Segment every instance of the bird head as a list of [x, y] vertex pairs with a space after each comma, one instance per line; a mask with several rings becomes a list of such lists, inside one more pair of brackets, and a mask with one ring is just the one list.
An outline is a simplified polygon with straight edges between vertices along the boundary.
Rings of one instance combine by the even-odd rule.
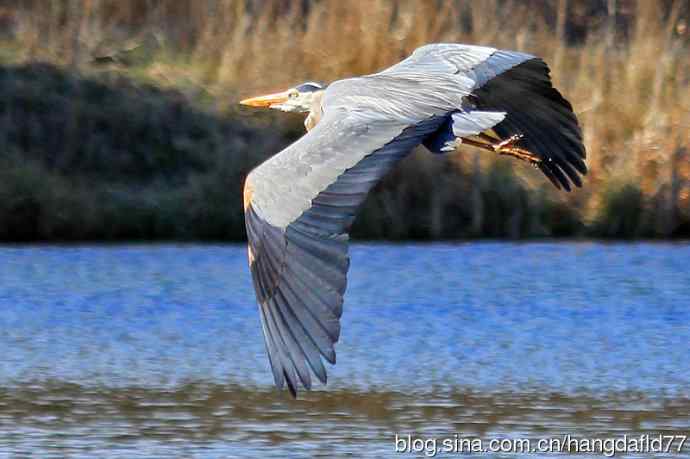
[[311, 111], [314, 96], [324, 90], [323, 86], [317, 83], [311, 82], [307, 82], [282, 92], [241, 100], [240, 104], [248, 106], [276, 109], [287, 112], [297, 112], [302, 113]]

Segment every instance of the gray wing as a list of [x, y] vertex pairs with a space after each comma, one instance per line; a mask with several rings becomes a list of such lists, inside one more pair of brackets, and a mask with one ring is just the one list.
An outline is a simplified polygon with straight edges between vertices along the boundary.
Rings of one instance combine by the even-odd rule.
[[339, 337], [343, 298], [349, 261], [347, 250], [348, 231], [366, 194], [394, 164], [440, 127], [451, 113], [465, 112], [466, 130], [477, 133], [494, 125], [504, 117], [502, 113], [485, 116], [470, 109], [463, 111], [464, 98], [475, 88], [475, 81], [453, 68], [445, 72], [426, 73], [409, 69], [338, 81], [329, 85], [324, 98], [324, 117], [308, 134], [252, 171], [245, 184], [245, 215], [249, 245], [250, 267], [259, 305], [265, 341], [276, 385], [282, 387], [285, 383], [294, 396], [299, 382], [307, 389], [311, 386], [310, 368], [320, 381], [326, 382], [326, 372], [320, 357], [331, 363], [335, 362], [334, 345]]
[[326, 371], [320, 358], [335, 364], [334, 345], [339, 339], [343, 299], [349, 262], [347, 246], [348, 232], [357, 210], [369, 191], [390, 168], [443, 122], [442, 117], [432, 117], [411, 126], [383, 118], [373, 119], [358, 112], [332, 110], [304, 137], [254, 170], [245, 181], [245, 209], [250, 267], [258, 301], [266, 346], [276, 385], [280, 388], [286, 383], [294, 397], [299, 382], [306, 388], [312, 387], [309, 367], [321, 382], [326, 383]]
[[416, 49], [409, 57], [397, 64], [379, 73], [381, 75], [412, 73], [436, 74], [451, 74], [462, 75], [473, 83], [473, 88], [480, 87], [494, 77], [526, 60], [533, 59], [533, 55], [514, 51], [503, 51], [490, 47], [447, 43], [449, 44], [434, 44], [426, 45]]
[[[567, 107], [556, 107], [557, 121], [551, 122], [543, 117], [549, 113], [549, 98], [553, 101], [548, 74], [528, 64], [528, 77], [538, 79], [536, 83], [524, 82], [522, 96], [542, 96], [546, 102], [538, 105], [541, 115], [522, 115], [519, 110], [531, 111], [527, 104], [506, 101], [513, 83], [525, 77], [524, 71], [499, 81], [522, 64], [534, 61], [532, 55], [459, 45], [431, 45], [419, 49], [408, 59], [378, 74], [338, 81], [328, 87], [323, 101], [324, 117], [308, 134], [252, 171], [245, 183], [244, 197], [250, 267], [258, 301], [265, 341], [276, 386], [286, 385], [294, 396], [300, 382], [306, 389], [311, 387], [310, 369], [324, 384], [327, 376], [321, 359], [335, 363], [334, 345], [338, 340], [349, 259], [347, 252], [348, 232], [358, 209], [370, 189], [403, 157], [415, 146], [434, 136], [449, 123], [454, 136], [474, 135], [493, 127], [501, 132], [526, 131], [541, 136], [538, 128], [530, 125], [535, 119], [544, 126], [556, 126], [565, 131], [577, 129], [577, 123], [564, 118]], [[497, 79], [500, 83], [487, 94], [479, 91]], [[537, 147], [554, 145], [541, 139]], [[547, 134], [558, 139], [559, 132]]]
[[539, 156], [542, 160], [538, 166], [557, 188], [571, 189], [570, 182], [579, 187], [582, 183], [579, 174], [587, 174], [585, 162], [586, 154], [580, 127], [571, 105], [552, 85], [548, 67], [542, 60], [529, 54], [512, 51], [498, 50], [488, 47], [454, 44], [433, 44], [418, 48], [411, 56], [379, 74], [392, 76], [420, 72], [432, 78], [450, 73], [461, 75], [471, 83], [471, 87], [463, 97], [462, 110], [469, 113], [469, 117], [463, 113], [448, 120], [447, 128], [430, 141], [433, 150], [442, 152], [452, 148], [453, 140], [466, 134], [472, 135], [472, 121], [490, 112], [496, 120], [502, 112], [505, 117], [493, 129], [502, 141], [518, 133], [523, 136], [517, 145]]

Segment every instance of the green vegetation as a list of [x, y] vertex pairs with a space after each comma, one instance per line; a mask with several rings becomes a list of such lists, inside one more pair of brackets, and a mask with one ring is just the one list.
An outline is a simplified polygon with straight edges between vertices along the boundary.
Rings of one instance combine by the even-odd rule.
[[250, 96], [311, 79], [326, 81], [374, 71], [398, 61], [418, 45], [440, 41], [471, 42], [529, 51], [544, 57], [552, 68], [556, 84], [573, 103], [584, 128], [590, 172], [582, 189], [569, 194], [556, 191], [538, 172], [516, 161], [467, 148], [442, 159], [419, 151], [403, 161], [371, 194], [353, 228], [353, 237], [364, 239], [445, 239], [483, 237], [690, 237], [690, 9], [684, 1], [621, 1], [615, 10], [600, 9], [591, 1], [483, 0], [481, 10], [462, 0], [439, 2], [374, 1], [258, 2], [254, 1], [170, 2], [155, 7], [132, 0], [93, 2], [84, 0], [25, 2], [0, 0], [0, 241], [155, 240], [241, 240], [245, 235], [240, 194], [244, 176], [254, 166], [302, 134], [302, 118], [293, 115], [260, 113], [234, 107], [239, 96]]
[[262, 135], [261, 129], [250, 127], [232, 117], [215, 115], [193, 106], [177, 91], [163, 90], [147, 85], [138, 85], [119, 77], [103, 76], [98, 81], [78, 76], [44, 63], [0, 69], [0, 91], [4, 96], [0, 105], [2, 158], [0, 164], [0, 239], [17, 241], [48, 240], [191, 239], [240, 239], [244, 230], [240, 196], [243, 177], [260, 159], [254, 151], [276, 151], [284, 142], [279, 134]]

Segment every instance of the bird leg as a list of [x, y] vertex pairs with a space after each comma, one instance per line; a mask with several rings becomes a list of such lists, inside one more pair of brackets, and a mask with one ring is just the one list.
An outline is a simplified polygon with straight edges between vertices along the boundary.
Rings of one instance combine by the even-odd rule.
[[515, 145], [523, 136], [519, 134], [514, 135], [505, 140], [501, 140], [484, 133], [480, 133], [475, 139], [466, 138], [462, 138], [462, 143], [495, 152], [502, 155], [512, 156], [530, 163], [534, 165], [541, 162], [541, 158], [525, 149]]

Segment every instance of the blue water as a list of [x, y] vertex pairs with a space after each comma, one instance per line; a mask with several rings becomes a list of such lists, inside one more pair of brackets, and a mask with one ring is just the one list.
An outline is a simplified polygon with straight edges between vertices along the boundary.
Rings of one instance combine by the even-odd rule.
[[[558, 409], [566, 413], [583, 400], [598, 400], [604, 408], [632, 409], [631, 395], [641, 412], [656, 412], [653, 423], [632, 422], [634, 429], [690, 429], [690, 416], [681, 409], [666, 417], [664, 406], [683, 406], [690, 398], [690, 250], [689, 244], [487, 243], [448, 245], [354, 245], [336, 366], [329, 368], [329, 383], [295, 403], [274, 392], [243, 246], [153, 245], [78, 247], [41, 246], [0, 247], [0, 443], [0, 458], [44, 449], [42, 457], [173, 457], [171, 451], [183, 457], [313, 457], [319, 450], [334, 458], [359, 444], [377, 446], [353, 457], [384, 457], [393, 452], [389, 422], [366, 412], [368, 427], [352, 425], [321, 403], [334, 393], [363, 398], [389, 394], [426, 404], [446, 402], [459, 393], [490, 397], [518, 409], [539, 402], [545, 412], [560, 405], [552, 397], [570, 400]], [[184, 407], [181, 420], [163, 413], [148, 431], [124, 415], [90, 415], [78, 422], [79, 407], [116, 406], [103, 400], [129, 396], [136, 387], [142, 406], [154, 406], [144, 399], [179, 394], [164, 402], [174, 405], [189, 384], [260, 397], [251, 403], [284, 416], [278, 421], [234, 414], [234, 423], [201, 440], [193, 433], [204, 423], [203, 405]], [[327, 437], [336, 450], [324, 450], [319, 435], [293, 438], [288, 424], [296, 422], [300, 430], [325, 429], [310, 422], [308, 404], [312, 404], [341, 437]], [[395, 425], [451, 429], [458, 421], [445, 416], [406, 418], [410, 411], [385, 411]], [[489, 428], [508, 435], [534, 432], [524, 412], [507, 424], [487, 421]], [[567, 424], [575, 432], [625, 431], [625, 425], [584, 420]], [[24, 398], [43, 399], [48, 403], [57, 397], [67, 405], [42, 412], [41, 404], [24, 409]], [[545, 417], [541, 430], [559, 432], [563, 425]], [[494, 402], [484, 399], [482, 412], [496, 409]], [[127, 438], [121, 441], [108, 436], [114, 428]], [[230, 407], [245, 403], [228, 398]], [[35, 421], [51, 415], [52, 422]], [[3, 446], [2, 437], [15, 439]], [[150, 429], [164, 436], [148, 435]]]

